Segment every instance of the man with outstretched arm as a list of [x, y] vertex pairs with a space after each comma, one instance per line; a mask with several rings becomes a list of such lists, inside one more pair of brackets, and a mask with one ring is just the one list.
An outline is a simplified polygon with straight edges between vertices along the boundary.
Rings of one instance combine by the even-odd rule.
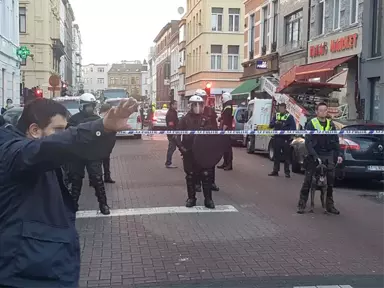
[[112, 108], [103, 119], [80, 124], [76, 127], [67, 128], [67, 109], [58, 102], [48, 99], [37, 99], [25, 106], [17, 127], [10, 125], [3, 125], [0, 129], [0, 261], [0, 286], [20, 288], [35, 287], [43, 288], [62, 287], [78, 287], [80, 267], [80, 249], [79, 238], [75, 225], [75, 214], [76, 208], [65, 181], [62, 167], [70, 161], [80, 157], [97, 160], [108, 156], [110, 150], [103, 148], [110, 137], [114, 137], [116, 131], [122, 131], [130, 128], [127, 124], [128, 117], [137, 109], [137, 102], [132, 99], [123, 100], [118, 107]]

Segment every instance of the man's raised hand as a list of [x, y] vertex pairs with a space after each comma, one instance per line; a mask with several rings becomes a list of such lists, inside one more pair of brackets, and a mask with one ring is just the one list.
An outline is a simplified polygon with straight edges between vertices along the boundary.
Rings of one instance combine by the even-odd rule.
[[106, 131], [111, 131], [117, 132], [131, 129], [131, 126], [127, 122], [129, 118], [133, 113], [137, 112], [138, 105], [137, 101], [133, 98], [126, 99], [122, 99], [118, 106], [110, 109], [103, 119], [103, 124]]

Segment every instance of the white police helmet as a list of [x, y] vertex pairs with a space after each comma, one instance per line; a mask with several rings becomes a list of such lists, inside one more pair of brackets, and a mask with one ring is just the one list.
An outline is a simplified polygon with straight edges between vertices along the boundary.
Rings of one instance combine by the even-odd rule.
[[204, 109], [204, 98], [203, 100], [204, 94], [206, 95], [205, 91], [200, 89], [196, 91], [194, 95], [189, 98], [189, 102], [190, 106], [192, 112], [196, 114], [202, 114]]
[[223, 93], [221, 99], [222, 97], [222, 102], [223, 104], [227, 102], [232, 100], [232, 96], [229, 92], [225, 92]]
[[92, 105], [94, 107], [96, 107], [97, 103], [97, 101], [94, 95], [90, 93], [85, 93], [81, 95], [79, 99], [80, 101], [80, 105], [79, 110], [82, 111], [83, 111], [85, 106]]
[[202, 89], [197, 89], [194, 94], [194, 96], [199, 96], [203, 98], [207, 96], [207, 93]]
[[189, 103], [204, 103], [204, 99], [201, 96], [195, 95], [191, 96], [189, 99]]

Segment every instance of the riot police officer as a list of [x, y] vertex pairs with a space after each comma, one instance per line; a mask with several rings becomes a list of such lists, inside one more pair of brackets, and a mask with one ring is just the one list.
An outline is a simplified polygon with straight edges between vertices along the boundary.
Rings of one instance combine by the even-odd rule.
[[[102, 160], [91, 161], [84, 159], [75, 159], [69, 166], [69, 180], [71, 184], [71, 194], [77, 206], [81, 194], [82, 182], [85, 175], [84, 167], [87, 169], [92, 186], [95, 190], [95, 193], [99, 203], [99, 207], [102, 214], [107, 215], [111, 213], [107, 203], [106, 193], [102, 175]], [[70, 126], [76, 126], [83, 123], [95, 120], [101, 118], [95, 114], [95, 110], [97, 102], [94, 96], [89, 93], [85, 93], [80, 96], [80, 106], [79, 108], [80, 112], [74, 115], [69, 119], [68, 124]], [[110, 145], [107, 142], [106, 145]]]
[[[222, 111], [220, 119], [220, 129], [225, 131], [226, 130], [232, 130], [233, 115], [232, 96], [229, 92], [224, 92], [222, 95], [223, 110]], [[233, 152], [232, 148], [231, 141], [227, 141], [226, 140], [227, 144], [226, 150], [224, 154], [223, 164], [218, 166], [217, 168], [222, 169], [226, 171], [232, 170], [233, 168]], [[226, 137], [230, 140], [231, 136], [227, 135]]]
[[[204, 204], [206, 208], [214, 209], [215, 207], [212, 197], [213, 171], [211, 164], [209, 168], [203, 168], [201, 164], [196, 160], [198, 157], [197, 153], [201, 154], [208, 153], [217, 153], [214, 151], [206, 151], [210, 149], [203, 149], [203, 152], [196, 148], [196, 135], [183, 135], [181, 142], [176, 136], [174, 138], [181, 153], [182, 153], [184, 170], [186, 174], [186, 181], [188, 198], [186, 202], [186, 207], [192, 207], [196, 206], [196, 184], [199, 178], [202, 180], [202, 188], [205, 200]], [[203, 115], [204, 103], [204, 98], [206, 94], [205, 90], [198, 89], [195, 94], [189, 98], [190, 110], [180, 121], [178, 125], [178, 130], [211, 130], [209, 119]], [[200, 137], [205, 137], [202, 141], [210, 141], [207, 137], [213, 137], [203, 135]], [[218, 161], [212, 165], [216, 165], [221, 156], [220, 154]]]
[[[268, 176], [278, 176], [282, 155], [284, 162], [284, 170], [286, 178], [290, 178], [290, 144], [292, 137], [291, 135], [274, 135], [273, 140], [274, 160], [273, 171]], [[287, 112], [285, 103], [280, 103], [278, 106], [278, 113], [273, 117], [269, 127], [277, 131], [282, 130], [296, 130], [296, 126], [295, 121], [292, 115]]]
[[[300, 193], [300, 199], [298, 205], [298, 214], [304, 214], [312, 182], [312, 177], [318, 164], [323, 163], [327, 166], [327, 184], [326, 207], [327, 212], [337, 215], [341, 213], [334, 207], [333, 189], [335, 174], [335, 158], [337, 158], [337, 163], [341, 164], [343, 160], [340, 150], [338, 135], [334, 134], [322, 135], [317, 135], [307, 134], [305, 137], [305, 145], [308, 152], [308, 155], [305, 160], [306, 171], [304, 181]], [[333, 122], [329, 119], [327, 119], [328, 107], [326, 103], [319, 103], [316, 108], [316, 117], [309, 121], [306, 126], [306, 130], [329, 131], [336, 130]]]

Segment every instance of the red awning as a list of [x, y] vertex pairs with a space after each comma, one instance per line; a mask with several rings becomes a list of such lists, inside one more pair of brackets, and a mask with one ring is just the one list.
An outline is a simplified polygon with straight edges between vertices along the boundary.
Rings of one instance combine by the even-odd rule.
[[277, 93], [296, 95], [303, 94], [310, 94], [320, 96], [328, 96], [331, 92], [336, 91], [344, 87], [345, 86], [341, 84], [327, 83], [318, 82], [300, 81], [295, 80], [288, 85], [276, 90]]
[[355, 57], [355, 55], [353, 56], [343, 57], [341, 58], [314, 63], [298, 66], [296, 69], [296, 76], [302, 76], [300, 77], [301, 79], [303, 75], [307, 75], [321, 73], [333, 71], [336, 67], [348, 61], [354, 57]]

